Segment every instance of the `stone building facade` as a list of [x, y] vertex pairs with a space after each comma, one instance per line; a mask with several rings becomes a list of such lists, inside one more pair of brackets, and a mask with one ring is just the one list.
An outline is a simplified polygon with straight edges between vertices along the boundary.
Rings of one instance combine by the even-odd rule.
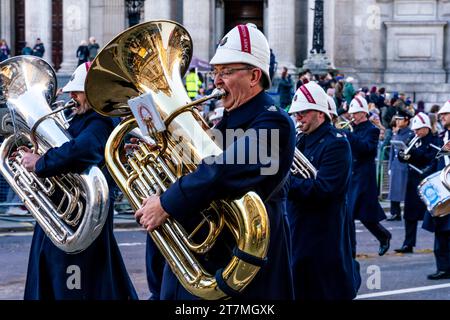
[[[450, 0], [324, 0], [324, 36], [326, 53], [335, 68], [355, 78], [358, 86], [383, 85], [391, 91], [404, 91], [416, 101], [423, 100], [429, 104], [437, 102], [441, 104], [450, 98], [450, 33], [447, 26], [450, 21]], [[295, 73], [307, 57], [312, 44], [314, 0], [145, 0], [141, 9], [141, 21], [156, 19], [170, 19], [182, 23], [192, 36], [195, 56], [206, 61], [212, 57], [217, 43], [232, 26], [246, 21], [255, 23], [266, 35], [277, 59], [279, 68], [286, 66]], [[25, 41], [32, 46], [38, 36], [42, 39], [46, 47], [45, 58], [53, 64], [59, 73], [71, 73], [77, 64], [75, 53], [81, 40], [94, 36], [99, 44], [103, 45], [129, 26], [128, 8], [125, 0], [0, 0], [0, 37], [7, 40], [14, 52], [19, 52]]]

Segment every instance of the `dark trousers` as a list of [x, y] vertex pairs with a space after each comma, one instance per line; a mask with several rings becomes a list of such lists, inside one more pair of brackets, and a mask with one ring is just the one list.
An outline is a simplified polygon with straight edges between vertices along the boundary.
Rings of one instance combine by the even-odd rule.
[[378, 222], [374, 222], [362, 221], [361, 222], [377, 239], [381, 243], [385, 243], [387, 240], [391, 238], [391, 233]]
[[401, 216], [401, 209], [400, 202], [398, 201], [391, 201], [390, 204], [390, 212], [392, 216]]
[[443, 271], [450, 272], [450, 231], [445, 231], [441, 232], [435, 232], [434, 251], [436, 261], [437, 271]]
[[414, 247], [416, 244], [417, 227], [418, 221], [416, 220], [406, 220], [405, 218], [405, 237], [403, 245], [405, 246]]

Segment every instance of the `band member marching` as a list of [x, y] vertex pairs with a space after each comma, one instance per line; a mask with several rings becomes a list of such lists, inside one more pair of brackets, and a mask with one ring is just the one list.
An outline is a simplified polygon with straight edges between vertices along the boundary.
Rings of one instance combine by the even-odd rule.
[[[37, 224], [34, 231], [30, 252], [24, 296], [25, 300], [113, 300], [120, 299], [127, 300], [139, 298], [138, 297], [129, 277], [113, 232], [114, 183], [106, 168], [102, 170], [108, 182], [110, 202], [107, 220], [100, 234], [88, 248], [78, 254], [69, 254], [56, 247], [46, 235], [43, 229]], [[68, 84], [63, 88], [63, 92], [68, 92], [77, 103], [68, 131], [73, 138], [59, 147], [49, 149], [46, 153], [40, 156], [25, 147], [21, 147], [24, 153], [22, 163], [28, 171], [35, 172], [38, 177], [50, 177], [69, 172], [80, 173], [92, 164], [100, 166], [104, 164], [104, 146], [115, 124], [112, 118], [107, 118], [96, 113], [87, 102], [84, 90], [84, 83], [90, 63], [84, 63], [77, 68]], [[78, 279], [71, 286], [71, 276]]]
[[[434, 253], [436, 264], [436, 272], [427, 276], [429, 280], [450, 279], [450, 214], [442, 217], [433, 217], [428, 211], [425, 213], [422, 227], [426, 230], [435, 233], [434, 248]], [[450, 101], [447, 101], [438, 113], [441, 122], [445, 130], [440, 137], [441, 140], [444, 145], [450, 141]], [[450, 156], [443, 156], [437, 160], [437, 170], [441, 170], [450, 164]]]
[[297, 147], [317, 170], [317, 176], [310, 178], [291, 175], [288, 197], [288, 217], [291, 229], [292, 265], [295, 298], [299, 300], [334, 300], [353, 299], [356, 295], [360, 282], [358, 269], [352, 257], [350, 238], [350, 227], [346, 205], [346, 199], [351, 169], [351, 153], [349, 144], [345, 136], [332, 126], [328, 103], [326, 94], [320, 86], [313, 82], [308, 82], [297, 90], [292, 102], [290, 112], [295, 114], [297, 120], [300, 124], [302, 134], [297, 143]]
[[[376, 176], [376, 167], [375, 160], [377, 153], [380, 130], [371, 123], [368, 118], [369, 114], [368, 105], [365, 99], [359, 96], [355, 96], [355, 98], [351, 101], [348, 113], [352, 116], [353, 128], [353, 132], [346, 132], [346, 134], [351, 146], [353, 163], [352, 164], [352, 173], [348, 196], [349, 204], [349, 209], [354, 220], [359, 219], [364, 226], [376, 237], [380, 244], [378, 252], [380, 256], [384, 255], [388, 250], [390, 245], [391, 233], [379, 223], [386, 218], [386, 216], [378, 201], [378, 196]], [[352, 232], [354, 251], [356, 250], [356, 243], [355, 234]]]
[[432, 162], [435, 157], [437, 150], [431, 145], [437, 145], [438, 141], [431, 131], [431, 126], [429, 117], [425, 113], [419, 112], [413, 119], [411, 129], [415, 132], [415, 137], [408, 143], [408, 148], [399, 152], [398, 157], [401, 162], [408, 163], [408, 173], [407, 186], [405, 198], [404, 216], [405, 232], [405, 238], [402, 247], [394, 250], [398, 253], [413, 253], [413, 248], [416, 244], [417, 226], [418, 221], [423, 219], [426, 208], [425, 204], [421, 200], [417, 192], [417, 188], [422, 179], [431, 173], [432, 167]]

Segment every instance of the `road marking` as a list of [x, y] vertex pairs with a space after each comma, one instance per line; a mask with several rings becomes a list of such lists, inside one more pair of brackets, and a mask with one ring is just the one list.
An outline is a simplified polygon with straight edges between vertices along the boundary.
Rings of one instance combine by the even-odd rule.
[[132, 242], [130, 243], [119, 243], [118, 246], [136, 246], [145, 245], [145, 243], [143, 242]]
[[450, 288], [450, 283], [447, 283], [443, 284], [427, 286], [411, 288], [395, 290], [380, 292], [367, 294], [357, 295], [355, 299], [364, 299], [378, 297], [408, 293], [418, 292], [425, 291], [440, 289], [445, 288]]

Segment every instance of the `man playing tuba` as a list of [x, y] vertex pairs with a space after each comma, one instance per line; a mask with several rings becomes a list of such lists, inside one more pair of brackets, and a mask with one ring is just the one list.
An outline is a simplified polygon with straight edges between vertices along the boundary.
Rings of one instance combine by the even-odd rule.
[[[243, 135], [223, 146], [223, 152], [211, 161], [202, 161], [195, 171], [178, 179], [160, 196], [150, 196], [143, 202], [144, 206], [135, 213], [136, 219], [149, 231], [155, 230], [170, 216], [177, 220], [189, 223], [213, 200], [224, 199], [237, 199], [253, 189], [263, 200], [270, 220], [270, 239], [266, 261], [252, 261], [262, 266], [250, 284], [240, 292], [236, 292], [225, 283], [220, 283], [218, 287], [229, 295], [239, 299], [293, 299], [293, 290], [289, 262], [288, 231], [284, 213], [285, 191], [282, 187], [292, 164], [295, 144], [295, 132], [293, 124], [287, 113], [275, 107], [272, 100], [263, 90], [270, 88], [269, 65], [269, 45], [263, 34], [252, 24], [236, 26], [221, 40], [216, 52], [210, 63], [214, 66], [214, 79], [216, 87], [226, 91], [226, 96], [222, 99], [225, 110], [222, 121], [217, 124], [216, 129], [225, 137], [227, 132], [243, 131]], [[187, 292], [166, 264], [162, 280], [161, 299], [195, 299], [196, 297]], [[214, 246], [202, 262], [216, 270], [222, 266], [226, 257], [227, 246]], [[250, 152], [254, 146], [265, 149], [276, 149], [265, 165], [259, 157], [256, 162], [247, 161], [255, 155]], [[236, 151], [234, 155], [241, 159], [246, 159], [245, 163], [239, 164], [230, 159], [229, 155]], [[277, 168], [274, 172], [264, 173], [268, 164]], [[262, 131], [268, 132], [264, 139]], [[278, 138], [271, 140], [277, 134]]]
[[[42, 228], [36, 224], [31, 245], [24, 296], [25, 300], [76, 299], [102, 300], [119, 299], [127, 300], [137, 299], [137, 295], [128, 275], [113, 233], [113, 219], [114, 191], [115, 185], [106, 169], [103, 172], [108, 181], [110, 202], [108, 217], [101, 233], [88, 248], [78, 254], [69, 254], [56, 247], [45, 234]], [[67, 173], [80, 173], [92, 165], [102, 166], [104, 162], [104, 146], [115, 125], [112, 119], [100, 115], [93, 111], [87, 102], [84, 90], [84, 83], [90, 63], [84, 63], [77, 68], [68, 84], [63, 88], [63, 92], [68, 92], [78, 105], [74, 111], [75, 115], [71, 121], [68, 130], [72, 139], [59, 147], [50, 149], [44, 154], [40, 156], [25, 147], [20, 147], [24, 152], [22, 163], [27, 170], [36, 173], [38, 177], [50, 177]]]

